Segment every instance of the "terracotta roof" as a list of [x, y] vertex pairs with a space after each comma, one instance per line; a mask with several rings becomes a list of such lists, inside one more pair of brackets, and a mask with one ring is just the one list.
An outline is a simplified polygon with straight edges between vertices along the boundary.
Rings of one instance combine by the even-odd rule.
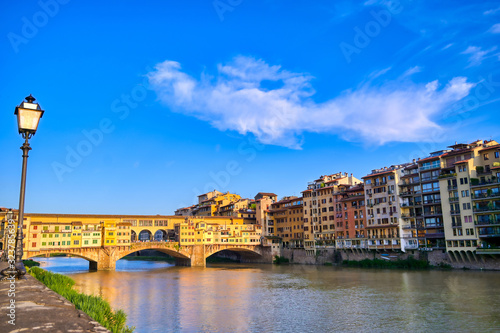
[[436, 156], [432, 156], [425, 158], [421, 159], [415, 162], [420, 163], [425, 161], [429, 161], [439, 159], [443, 156], [447, 154], [441, 154], [443, 155]]
[[500, 149], [500, 144], [496, 144], [498, 145], [495, 145], [487, 147], [484, 148], [479, 150], [479, 151], [483, 151], [495, 149]]
[[261, 192], [257, 193], [257, 195], [261, 194], [259, 195], [270, 196], [277, 196], [276, 194], [269, 192]]
[[463, 160], [455, 162], [454, 165], [468, 162], [469, 161], [471, 160], [469, 159], [465, 160]]
[[377, 173], [368, 175], [363, 177], [362, 178], [362, 179], [369, 178], [376, 176], [382, 175], [385, 174], [393, 173], [397, 170], [395, 169], [391, 169], [393, 170], [385, 170], [382, 172]]

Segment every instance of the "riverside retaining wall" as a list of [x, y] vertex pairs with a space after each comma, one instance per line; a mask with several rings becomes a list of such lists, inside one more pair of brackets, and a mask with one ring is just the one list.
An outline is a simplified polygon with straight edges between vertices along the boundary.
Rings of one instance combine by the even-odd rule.
[[281, 250], [282, 256], [289, 259], [290, 263], [314, 265], [323, 265], [327, 263], [338, 264], [345, 260], [349, 260], [360, 261], [366, 259], [372, 260], [376, 258], [381, 259], [383, 254], [387, 256], [392, 260], [404, 260], [411, 256], [418, 260], [427, 260], [432, 266], [448, 265], [456, 269], [473, 269], [500, 270], [500, 255], [479, 255], [471, 252], [467, 253], [448, 253], [442, 250], [428, 251], [410, 250], [406, 252], [392, 251], [377, 252], [376, 250], [369, 250], [349, 249], [339, 250], [331, 248], [317, 249], [317, 255], [307, 255], [305, 249], [287, 249], [285, 248]]

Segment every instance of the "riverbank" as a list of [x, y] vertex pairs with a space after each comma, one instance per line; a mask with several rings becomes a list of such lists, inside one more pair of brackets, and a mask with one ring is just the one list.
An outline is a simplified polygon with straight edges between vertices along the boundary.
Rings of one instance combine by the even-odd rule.
[[114, 333], [132, 333], [134, 329], [126, 326], [126, 315], [122, 310], [114, 311], [106, 300], [98, 296], [93, 296], [80, 293], [73, 289], [74, 280], [66, 276], [41, 269], [37, 267], [32, 267], [29, 271], [30, 274], [49, 288], [69, 301], [74, 304], [76, 308], [83, 311], [102, 325]]
[[[0, 281], [0, 332], [19, 332], [23, 331], [28, 332], [34, 331], [41, 332], [110, 332], [83, 311], [76, 308], [76, 306], [63, 297], [50, 289], [30, 275], [28, 273], [25, 280], [15, 280], [15, 284], [8, 281]], [[7, 267], [7, 262], [0, 262], [0, 270]]]

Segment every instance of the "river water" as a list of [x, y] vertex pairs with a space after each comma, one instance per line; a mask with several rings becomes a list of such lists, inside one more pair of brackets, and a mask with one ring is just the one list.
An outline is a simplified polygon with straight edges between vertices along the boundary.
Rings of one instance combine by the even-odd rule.
[[123, 309], [128, 314], [128, 325], [135, 326], [137, 332], [500, 332], [500, 272], [460, 271], [417, 271], [340, 268], [324, 266], [237, 264], [214, 264], [206, 268], [177, 267], [163, 262], [133, 261], [121, 260], [117, 262], [116, 271], [88, 272], [88, 262], [83, 259], [60, 257], [56, 258], [37, 258], [45, 269], [70, 276], [76, 281], [76, 288], [84, 293], [101, 295], [110, 302], [113, 308]]

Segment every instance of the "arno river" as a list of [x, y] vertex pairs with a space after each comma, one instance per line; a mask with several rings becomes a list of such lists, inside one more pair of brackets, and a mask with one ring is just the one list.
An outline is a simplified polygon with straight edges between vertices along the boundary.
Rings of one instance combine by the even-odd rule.
[[295, 265], [215, 264], [206, 268], [177, 267], [161, 262], [131, 261], [119, 260], [116, 271], [87, 272], [88, 262], [81, 258], [37, 258], [45, 269], [71, 276], [76, 282], [76, 288], [85, 293], [102, 295], [115, 308], [123, 309], [128, 314], [128, 324], [135, 327], [137, 332], [373, 332], [500, 332], [500, 272], [458, 271], [421, 271], [349, 269], [331, 267]]

